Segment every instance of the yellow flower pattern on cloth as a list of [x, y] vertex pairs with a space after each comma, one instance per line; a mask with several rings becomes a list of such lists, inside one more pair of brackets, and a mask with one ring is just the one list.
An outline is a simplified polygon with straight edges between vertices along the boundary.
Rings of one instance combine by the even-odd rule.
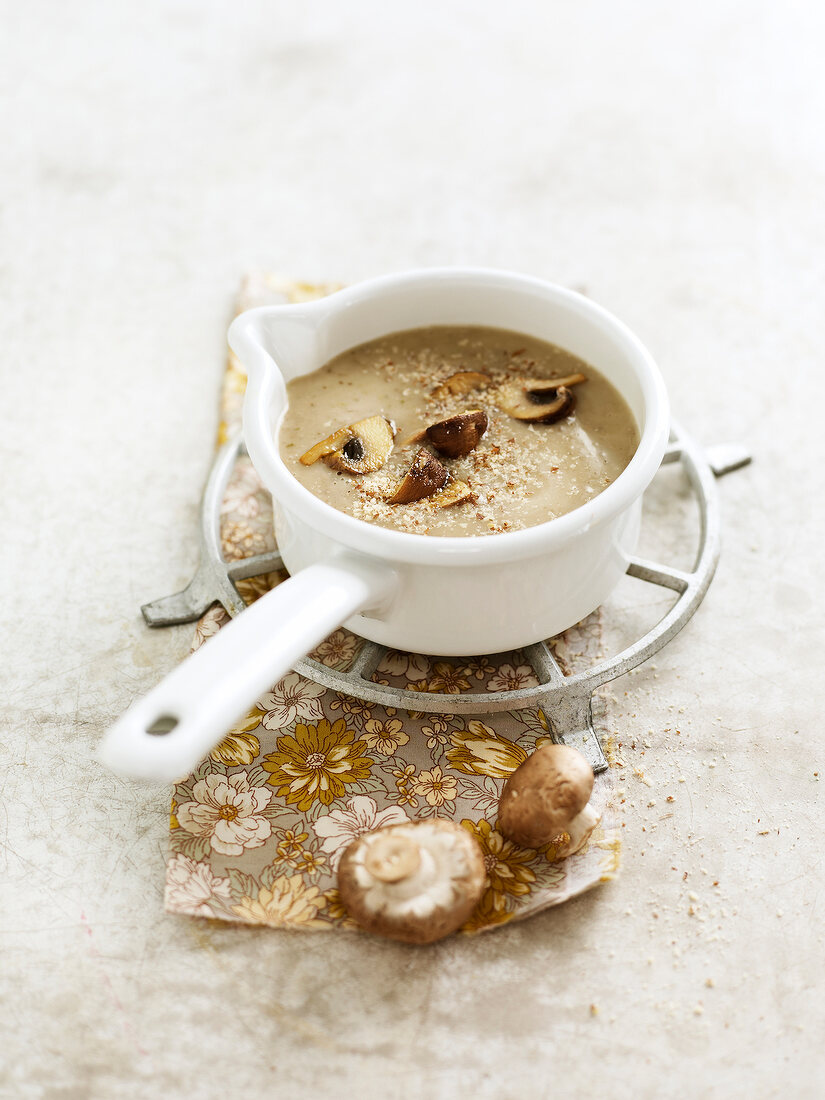
[[316, 918], [327, 902], [316, 886], [307, 887], [301, 874], [276, 878], [270, 888], [260, 887], [256, 898], [244, 896], [238, 905], [232, 905], [232, 911], [243, 920], [253, 923], [285, 928], [298, 926], [305, 927], [323, 927], [323, 922]]
[[420, 771], [413, 784], [413, 790], [424, 799], [427, 804], [433, 807], [443, 807], [456, 800], [458, 787], [456, 777], [444, 775], [440, 766], [436, 766], [429, 770]]
[[366, 741], [356, 739], [355, 731], [348, 729], [344, 718], [332, 723], [323, 718], [317, 725], [296, 724], [294, 734], [277, 737], [277, 751], [265, 755], [263, 769], [271, 774], [267, 782], [276, 787], [278, 795], [285, 798], [288, 805], [296, 805], [299, 810], [308, 811], [317, 799], [326, 806], [345, 794], [347, 786], [368, 778], [374, 760], [363, 755]]
[[504, 894], [519, 897], [530, 894], [537, 880], [537, 872], [529, 865], [535, 861], [536, 851], [529, 849], [524, 849], [503, 837], [486, 819], [475, 822], [465, 819], [461, 823], [479, 843], [483, 854], [487, 876], [487, 891], [496, 896], [498, 903], [504, 903]]
[[[524, 850], [501, 836], [496, 826], [498, 799], [506, 779], [538, 745], [552, 738], [552, 714], [537, 708], [475, 717], [452, 713], [405, 712], [333, 692], [291, 671], [262, 695], [193, 774], [176, 785], [171, 807], [165, 902], [168, 912], [282, 929], [354, 931], [358, 928], [341, 904], [335, 873], [344, 850], [363, 832], [423, 817], [447, 817], [462, 824], [480, 844], [488, 880], [481, 902], [461, 931], [475, 933], [501, 928], [592, 887], [616, 874], [620, 834], [610, 800], [612, 787], [608, 775], [597, 776], [594, 797], [603, 821], [587, 848], [569, 859], [554, 863], [554, 849]], [[444, 658], [387, 651], [373, 676], [380, 683], [421, 693], [437, 691], [457, 699], [466, 692], [499, 692], [536, 685], [535, 676], [521, 653]], [[220, 516], [223, 553], [230, 561], [274, 548], [272, 505], [249, 460], [242, 456], [229, 480]], [[599, 659], [601, 622], [596, 614], [552, 643], [562, 670], [571, 673]], [[246, 280], [239, 305], [242, 309], [284, 300], [307, 300], [331, 290], [260, 275]], [[221, 396], [221, 439], [238, 429], [245, 378], [232, 356]], [[358, 655], [362, 640], [341, 627], [317, 647], [313, 658], [331, 668], [346, 669]], [[195, 645], [203, 644], [229, 620], [225, 610], [216, 605], [196, 624]], [[250, 604], [286, 577], [282, 572], [238, 582], [242, 597]]]
[[227, 775], [212, 773], [197, 781], [192, 790], [193, 798], [177, 806], [176, 819], [181, 829], [195, 836], [208, 839], [212, 849], [224, 855], [240, 856], [246, 848], [256, 848], [262, 846], [271, 833], [271, 825], [263, 812], [271, 801], [271, 793], [263, 788], [252, 788], [246, 775], [242, 773]]
[[260, 743], [258, 737], [249, 732], [261, 724], [261, 712], [256, 708], [249, 713], [244, 719], [235, 724], [221, 743], [210, 754], [211, 759], [229, 766], [251, 764], [260, 752]]
[[393, 756], [400, 747], [408, 743], [409, 737], [403, 730], [403, 724], [400, 719], [392, 717], [383, 721], [373, 718], [368, 719], [364, 724], [365, 733], [364, 738], [367, 748], [386, 756]]
[[447, 751], [447, 758], [452, 767], [467, 774], [481, 775], [505, 779], [522, 763], [527, 759], [528, 752], [481, 721], [471, 721], [466, 730], [456, 730], [451, 737], [452, 748]]

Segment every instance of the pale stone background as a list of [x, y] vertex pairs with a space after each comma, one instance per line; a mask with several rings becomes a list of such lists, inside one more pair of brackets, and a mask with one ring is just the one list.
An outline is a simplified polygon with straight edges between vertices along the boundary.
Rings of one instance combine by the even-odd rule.
[[[3, 1097], [232, 1097], [819, 1096], [823, 1018], [822, 712], [823, 378], [825, 233], [822, 57], [825, 9], [813, 2], [474, 2], [222, 3], [7, 0], [0, 35], [0, 244], [3, 532], [0, 965]], [[219, 928], [161, 912], [168, 795], [110, 777], [91, 758], [106, 724], [184, 655], [192, 628], [150, 633], [138, 605], [182, 586], [194, 568], [196, 503], [210, 462], [228, 307], [241, 272], [253, 266], [341, 281], [433, 262], [492, 264], [585, 288], [637, 330], [661, 363], [678, 417], [705, 441], [742, 440], [756, 463], [720, 484], [726, 539], [720, 571], [700, 614], [654, 664], [615, 684], [614, 722], [622, 743], [625, 843], [622, 878], [563, 908], [490, 936], [418, 951], [366, 939]]]

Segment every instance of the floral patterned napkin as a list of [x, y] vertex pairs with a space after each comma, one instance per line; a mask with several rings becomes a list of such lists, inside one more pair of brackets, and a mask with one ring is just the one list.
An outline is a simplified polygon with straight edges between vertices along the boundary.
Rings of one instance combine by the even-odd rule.
[[[525, 850], [505, 839], [496, 828], [497, 802], [506, 777], [539, 745], [549, 740], [546, 718], [539, 708], [485, 715], [483, 720], [452, 714], [407, 713], [338, 694], [291, 671], [257, 702], [194, 773], [174, 788], [165, 901], [168, 912], [283, 928], [331, 930], [356, 928], [341, 904], [336, 885], [337, 866], [345, 847], [363, 831], [416, 818], [439, 816], [459, 821], [481, 844], [488, 872], [485, 894], [462, 932], [484, 931], [560, 903], [616, 875], [620, 844], [609, 772], [597, 777], [593, 799], [603, 818], [588, 846], [574, 857], [556, 862], [552, 847]], [[519, 652], [459, 659], [389, 652], [374, 673], [378, 682], [422, 692], [503, 691], [536, 684], [532, 670]], [[232, 560], [274, 549], [271, 501], [247, 458], [237, 462], [223, 503], [221, 531], [225, 557]], [[598, 660], [602, 640], [598, 612], [551, 643], [564, 672], [576, 671]], [[335, 290], [261, 276], [244, 281], [238, 309], [280, 300], [306, 300]], [[245, 376], [231, 353], [222, 391], [220, 442], [239, 424]], [[345, 670], [356, 658], [362, 639], [339, 628], [312, 655], [328, 666]], [[229, 620], [223, 608], [216, 605], [197, 623], [195, 649]], [[276, 572], [237, 584], [249, 603], [287, 576]]]

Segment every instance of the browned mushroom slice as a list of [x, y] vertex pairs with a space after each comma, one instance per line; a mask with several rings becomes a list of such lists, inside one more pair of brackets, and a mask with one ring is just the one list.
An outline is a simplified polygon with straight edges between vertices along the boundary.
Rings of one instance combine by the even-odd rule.
[[506, 387], [500, 392], [498, 399], [499, 408], [514, 418], [526, 422], [550, 424], [570, 415], [575, 407], [575, 395], [569, 387], [585, 380], [585, 376], [578, 374], [559, 379], [533, 381], [525, 384], [518, 388], [514, 385]]
[[[542, 399], [539, 395], [525, 391], [528, 405], [527, 409], [522, 408], [519, 412], [511, 413], [515, 418], [537, 423], [550, 424], [568, 416], [574, 411], [576, 398], [573, 391], [563, 385], [552, 391], [553, 397]], [[528, 407], [532, 404], [532, 410]]]
[[462, 503], [475, 501], [476, 495], [468, 484], [460, 479], [451, 477], [442, 489], [430, 497], [430, 503], [435, 506], [441, 508], [451, 507]]
[[561, 387], [569, 388], [586, 381], [586, 376], [582, 373], [576, 373], [561, 378], [545, 379], [538, 379], [524, 384], [524, 391], [535, 398], [550, 399], [553, 393]]
[[333, 469], [353, 475], [370, 473], [378, 470], [384, 465], [392, 450], [395, 433], [395, 425], [383, 415], [375, 415], [338, 430], [328, 439], [318, 444], [301, 458], [303, 464], [308, 465], [320, 458]]
[[478, 444], [487, 428], [487, 414], [480, 410], [471, 410], [451, 417], [432, 425], [426, 429], [426, 437], [440, 453], [452, 459], [468, 455]]
[[375, 415], [357, 422], [350, 427], [351, 438], [335, 451], [322, 457], [324, 462], [333, 469], [351, 474], [365, 474], [379, 470], [386, 462], [392, 450], [396, 430], [393, 422], [381, 415]]
[[490, 377], [482, 372], [470, 371], [463, 371], [454, 373], [437, 386], [430, 395], [437, 400], [443, 400], [451, 396], [462, 396], [477, 389], [484, 388], [490, 383]]
[[312, 465], [318, 460], [335, 451], [346, 442], [352, 438], [352, 430], [348, 425], [336, 430], [333, 434], [316, 444], [300, 457], [300, 462], [306, 466]]
[[391, 496], [385, 499], [391, 504], [406, 504], [430, 496], [444, 486], [449, 476], [447, 469], [427, 449], [421, 448], [417, 453], [413, 462], [406, 474]]

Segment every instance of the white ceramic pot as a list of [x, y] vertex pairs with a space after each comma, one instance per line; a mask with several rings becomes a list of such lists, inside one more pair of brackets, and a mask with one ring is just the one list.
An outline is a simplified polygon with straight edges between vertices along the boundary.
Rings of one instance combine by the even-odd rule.
[[[616, 318], [583, 296], [526, 276], [485, 269], [437, 269], [416, 271], [371, 280], [315, 302], [253, 309], [236, 318], [229, 331], [230, 344], [250, 374], [244, 408], [244, 429], [249, 455], [274, 500], [277, 543], [292, 578], [252, 605], [127, 712], [106, 736], [102, 757], [115, 771], [167, 781], [193, 768], [260, 693], [341, 623], [371, 640], [404, 650], [443, 655], [473, 655], [517, 648], [551, 636], [575, 624], [602, 603], [624, 573], [637, 540], [642, 495], [659, 467], [667, 441], [670, 410], [659, 370], [640, 341]], [[287, 405], [285, 381], [314, 370], [346, 349], [391, 332], [435, 324], [474, 324], [514, 330], [560, 345], [594, 366], [624, 395], [640, 429], [640, 443], [629, 465], [609, 487], [573, 512], [527, 530], [480, 537], [428, 537], [375, 527], [337, 510], [315, 497], [289, 473], [278, 453], [278, 430]], [[161, 719], [175, 727], [162, 738], [147, 732]]]

